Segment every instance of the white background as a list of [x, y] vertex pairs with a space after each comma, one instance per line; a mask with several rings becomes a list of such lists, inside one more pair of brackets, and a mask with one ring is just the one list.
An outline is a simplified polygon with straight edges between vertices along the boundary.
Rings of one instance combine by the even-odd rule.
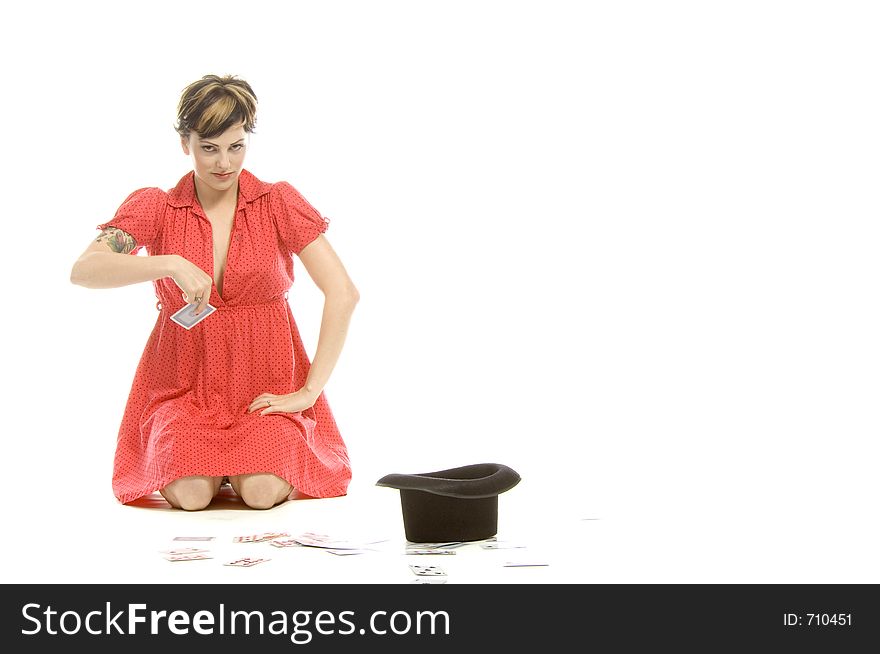
[[[92, 291], [68, 283], [71, 265], [131, 191], [147, 185], [170, 189], [191, 167], [172, 128], [180, 91], [203, 74], [235, 74], [251, 83], [261, 104], [245, 167], [266, 181], [288, 180], [331, 221], [327, 235], [362, 295], [341, 357], [325, 390], [351, 454], [354, 492], [390, 472], [420, 472], [485, 461], [506, 463], [522, 475], [517, 502], [570, 505], [572, 513], [645, 529], [647, 547], [676, 547], [683, 534], [714, 529], [713, 551], [687, 579], [715, 581], [736, 561], [742, 541], [754, 546], [750, 578], [771, 581], [793, 555], [787, 581], [880, 581], [874, 550], [877, 543], [878, 256], [878, 11], [872, 2], [267, 2], [251, 2], [15, 3], [5, 11], [3, 94], [3, 273], [4, 532], [87, 527], [97, 506], [114, 502], [109, 482], [116, 434], [137, 362], [156, 317], [151, 284]], [[298, 261], [290, 301], [311, 358], [317, 341], [322, 297]], [[18, 557], [17, 578], [46, 581], [25, 540], [4, 538], [3, 547]], [[622, 562], [616, 580], [643, 581]]]

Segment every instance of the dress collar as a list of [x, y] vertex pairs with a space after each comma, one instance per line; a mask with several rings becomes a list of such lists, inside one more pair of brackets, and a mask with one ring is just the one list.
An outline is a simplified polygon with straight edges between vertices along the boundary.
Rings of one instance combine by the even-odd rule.
[[[195, 192], [194, 171], [190, 171], [181, 178], [177, 184], [168, 194], [168, 203], [175, 207], [183, 207], [190, 206], [199, 213], [204, 214]], [[239, 175], [239, 186], [237, 210], [243, 208], [245, 203], [249, 203], [270, 191], [272, 184], [260, 180], [247, 170], [243, 168]]]

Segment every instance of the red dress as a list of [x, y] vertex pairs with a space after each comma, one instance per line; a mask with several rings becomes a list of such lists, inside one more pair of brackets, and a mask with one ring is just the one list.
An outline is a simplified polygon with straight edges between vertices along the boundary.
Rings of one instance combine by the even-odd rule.
[[[160, 311], [136, 370], [118, 434], [113, 473], [113, 492], [123, 504], [158, 490], [177, 478], [193, 475], [218, 476], [268, 472], [286, 480], [302, 493], [315, 497], [345, 496], [352, 475], [348, 455], [324, 393], [309, 410], [261, 415], [259, 410], [247, 413], [252, 400], [261, 393], [288, 394], [304, 386], [310, 364], [286, 297], [293, 280], [293, 257], [328, 228], [328, 222], [289, 182], [265, 183], [243, 168], [239, 177], [239, 190], [220, 296], [213, 284], [209, 302], [217, 310], [188, 331], [168, 318], [185, 304], [180, 289], [169, 276], [153, 281]], [[126, 198], [111, 221], [98, 225], [99, 230], [112, 225], [132, 235], [148, 255], [179, 254], [214, 277], [212, 226], [197, 200], [192, 170], [168, 193], [156, 187], [138, 189]]]

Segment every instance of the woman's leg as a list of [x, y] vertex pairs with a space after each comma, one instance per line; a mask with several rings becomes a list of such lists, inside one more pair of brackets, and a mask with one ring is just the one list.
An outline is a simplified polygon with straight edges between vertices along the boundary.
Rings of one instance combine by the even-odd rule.
[[286, 481], [270, 473], [253, 473], [230, 476], [229, 479], [233, 489], [249, 507], [257, 509], [268, 509], [286, 500], [294, 488]]
[[198, 476], [188, 476], [173, 481], [159, 491], [173, 507], [191, 511], [200, 510], [206, 508], [219, 491], [222, 477]]

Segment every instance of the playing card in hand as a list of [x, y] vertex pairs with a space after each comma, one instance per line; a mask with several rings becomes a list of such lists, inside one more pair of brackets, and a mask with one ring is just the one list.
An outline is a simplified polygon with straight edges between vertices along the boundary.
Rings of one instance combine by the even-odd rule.
[[195, 309], [198, 304], [194, 302], [184, 306], [170, 317], [173, 321], [188, 330], [210, 315], [216, 308], [207, 303], [199, 314], [195, 314]]

